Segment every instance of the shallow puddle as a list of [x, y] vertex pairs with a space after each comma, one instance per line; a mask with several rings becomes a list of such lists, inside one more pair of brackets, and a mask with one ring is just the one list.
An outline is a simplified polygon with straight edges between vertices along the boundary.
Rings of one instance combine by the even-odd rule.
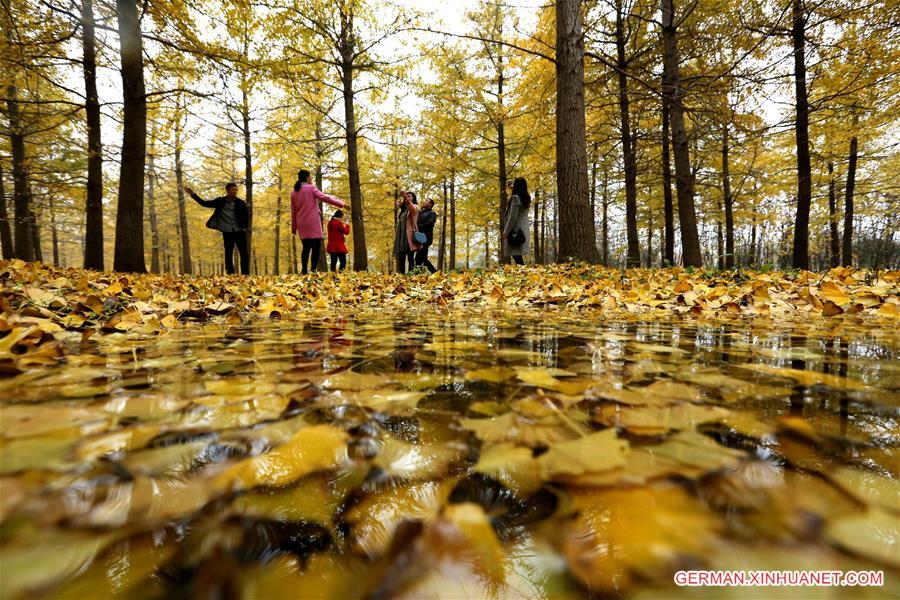
[[0, 597], [486, 598], [667, 597], [796, 597], [801, 590], [784, 588], [677, 588], [672, 575], [679, 570], [880, 570], [886, 578], [883, 587], [803, 588], [801, 595], [895, 597], [900, 593], [900, 339], [896, 330], [865, 328], [850, 319], [788, 325], [760, 319], [732, 325], [704, 325], [693, 321], [604, 322], [548, 311], [514, 318], [501, 312], [372, 312], [299, 321], [207, 325], [156, 335], [114, 334], [86, 339], [73, 332], [64, 364], [0, 379]]

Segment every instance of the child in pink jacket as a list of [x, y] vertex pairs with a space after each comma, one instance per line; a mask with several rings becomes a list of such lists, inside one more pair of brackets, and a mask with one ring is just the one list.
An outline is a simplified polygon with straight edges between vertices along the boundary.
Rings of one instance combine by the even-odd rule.
[[308, 270], [307, 265], [311, 257], [311, 271], [316, 271], [319, 260], [321, 243], [323, 238], [322, 215], [318, 202], [325, 202], [340, 208], [346, 207], [346, 203], [340, 199], [327, 195], [322, 192], [311, 183], [311, 173], [307, 170], [299, 170], [298, 179], [291, 194], [291, 218], [292, 234], [299, 234], [302, 244], [301, 262], [302, 266], [302, 274], [307, 274]]

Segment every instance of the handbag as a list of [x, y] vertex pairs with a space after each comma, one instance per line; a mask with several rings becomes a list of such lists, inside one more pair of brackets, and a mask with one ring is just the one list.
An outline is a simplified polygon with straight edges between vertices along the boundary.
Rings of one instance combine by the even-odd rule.
[[516, 228], [508, 234], [507, 238], [509, 245], [514, 246], [519, 246], [524, 244], [526, 240], [525, 235], [521, 228]]
[[413, 238], [416, 243], [424, 245], [427, 241], [427, 236], [423, 233], [416, 230], [413, 234]]

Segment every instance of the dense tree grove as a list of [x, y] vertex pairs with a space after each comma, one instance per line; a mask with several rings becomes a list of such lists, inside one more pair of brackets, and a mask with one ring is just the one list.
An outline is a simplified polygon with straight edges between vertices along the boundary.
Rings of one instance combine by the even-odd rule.
[[900, 38], [896, 34], [896, 7], [887, 0], [743, 0], [600, 0], [512, 5], [481, 0], [433, 14], [424, 2], [382, 3], [377, 0], [237, 0], [185, 2], [178, 0], [0, 0], [0, 90], [0, 243], [4, 257], [131, 272], [156, 271], [210, 274], [222, 268], [221, 240], [204, 226], [209, 211], [185, 197], [183, 184], [208, 197], [222, 196], [225, 183], [235, 181], [248, 205], [251, 270], [260, 273], [296, 273], [299, 243], [289, 232], [289, 195], [299, 169], [309, 169], [320, 189], [349, 202], [351, 268], [391, 272], [397, 196], [404, 189], [436, 201], [435, 262], [442, 270], [498, 265], [510, 178], [526, 177], [532, 191], [530, 249], [534, 263], [580, 260], [618, 266], [791, 267], [818, 270], [840, 265], [880, 268], [900, 266]]

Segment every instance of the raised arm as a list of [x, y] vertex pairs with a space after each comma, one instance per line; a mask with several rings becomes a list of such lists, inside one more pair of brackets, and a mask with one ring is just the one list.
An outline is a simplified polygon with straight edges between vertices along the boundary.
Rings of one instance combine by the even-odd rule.
[[185, 185], [184, 188], [185, 192], [193, 199], [201, 205], [208, 208], [215, 208], [215, 201], [208, 201], [204, 200], [197, 195], [189, 186]]
[[344, 208], [346, 205], [344, 201], [326, 194], [321, 191], [316, 187], [312, 185], [313, 196], [319, 201], [327, 203], [335, 206], [339, 208]]

